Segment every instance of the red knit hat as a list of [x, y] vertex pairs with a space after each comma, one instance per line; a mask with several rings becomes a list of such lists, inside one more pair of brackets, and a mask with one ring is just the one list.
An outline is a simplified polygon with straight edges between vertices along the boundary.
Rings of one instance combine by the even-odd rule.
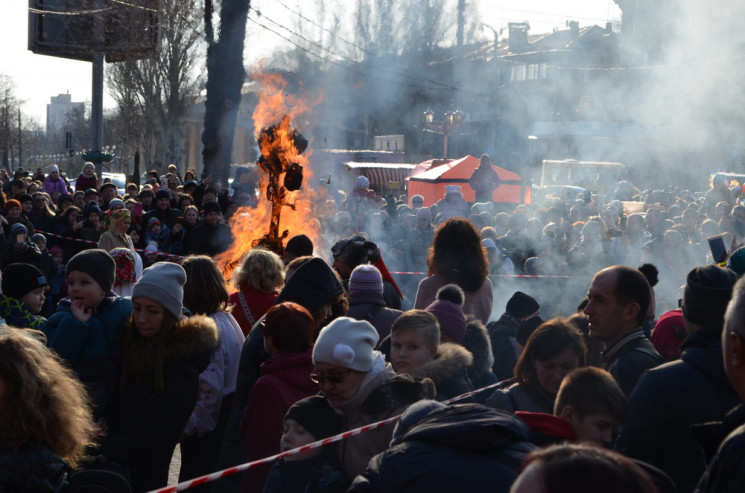
[[20, 202], [15, 199], [11, 199], [5, 202], [4, 209], [6, 213], [7, 214], [12, 207], [17, 207], [20, 209], [22, 206]]

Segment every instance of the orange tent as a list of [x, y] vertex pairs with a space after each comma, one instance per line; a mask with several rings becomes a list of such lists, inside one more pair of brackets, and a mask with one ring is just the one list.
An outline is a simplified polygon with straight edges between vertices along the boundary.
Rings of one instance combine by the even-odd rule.
[[[445, 185], [459, 185], [465, 200], [472, 203], [475, 199], [475, 193], [468, 183], [471, 176], [480, 163], [479, 158], [469, 155], [462, 158], [421, 170], [421, 166], [428, 162], [418, 165], [408, 179], [408, 196], [421, 195], [424, 199], [424, 206], [429, 207], [445, 196]], [[523, 182], [522, 178], [517, 174], [492, 164], [501, 181], [500, 185], [494, 192], [492, 201], [496, 203], [531, 204], [531, 191], [529, 182]], [[524, 202], [522, 198], [522, 192], [524, 188]]]

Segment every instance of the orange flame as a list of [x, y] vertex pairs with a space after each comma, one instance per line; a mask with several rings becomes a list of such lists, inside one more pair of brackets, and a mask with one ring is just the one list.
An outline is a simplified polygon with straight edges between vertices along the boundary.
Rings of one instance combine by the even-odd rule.
[[[312, 189], [313, 177], [312, 171], [308, 166], [308, 159], [312, 151], [310, 144], [304, 154], [298, 154], [285, 127], [276, 133], [277, 141], [273, 144], [280, 147], [288, 161], [300, 164], [304, 167], [303, 185], [299, 190], [285, 193], [284, 203], [295, 205], [295, 211], [288, 207], [282, 207], [280, 222], [280, 235], [285, 238], [298, 234], [305, 234], [312, 240], [318, 252], [322, 251], [320, 224], [313, 213], [316, 202], [326, 200], [325, 193]], [[267, 173], [261, 172], [259, 204], [254, 208], [240, 208], [231, 219], [229, 223], [235, 239], [232, 245], [215, 259], [229, 284], [233, 269], [240, 263], [244, 254], [251, 249], [254, 242], [268, 233], [270, 226], [272, 211], [272, 201], [267, 199], [266, 189], [269, 182]], [[285, 94], [287, 83], [279, 74], [254, 74], [254, 79], [263, 84], [259, 100], [253, 114], [253, 118], [257, 135], [262, 129], [280, 123], [284, 115], [288, 116], [290, 121], [296, 123], [310, 117], [313, 108], [323, 100], [323, 96], [319, 94], [312, 102], [306, 95]], [[263, 154], [267, 149], [261, 149]]]

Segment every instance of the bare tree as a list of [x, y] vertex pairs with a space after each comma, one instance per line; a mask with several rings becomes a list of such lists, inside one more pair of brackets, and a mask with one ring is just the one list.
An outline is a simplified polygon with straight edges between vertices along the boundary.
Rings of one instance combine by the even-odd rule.
[[[161, 49], [152, 59], [128, 60], [110, 65], [107, 75], [107, 84], [118, 105], [120, 116], [130, 121], [121, 129], [130, 141], [143, 150], [146, 164], [158, 167], [165, 162], [179, 163], [182, 158], [182, 122], [189, 109], [197, 100], [201, 79], [199, 67], [200, 11], [197, 0], [161, 0]], [[127, 149], [133, 157], [137, 149]]]
[[19, 142], [18, 121], [17, 116], [20, 109], [20, 102], [15, 93], [15, 86], [12, 79], [8, 76], [0, 74], [0, 153], [2, 157], [2, 167], [8, 169], [13, 148], [17, 149]]

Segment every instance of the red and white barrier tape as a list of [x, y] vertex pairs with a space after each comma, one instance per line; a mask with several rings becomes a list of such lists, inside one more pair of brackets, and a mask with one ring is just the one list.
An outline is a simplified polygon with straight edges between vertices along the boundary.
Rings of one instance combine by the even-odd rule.
[[[98, 246], [98, 242], [60, 235], [35, 229], [34, 231], [38, 233], [44, 234], [46, 236], [63, 239], [76, 242], [90, 244]], [[182, 259], [187, 257], [158, 251], [158, 255], [161, 256], [176, 258], [180, 258]], [[139, 249], [135, 248], [134, 250], [139, 252], [146, 253], [144, 249]]]
[[[344, 440], [381, 427], [399, 420], [402, 415], [398, 415], [387, 419], [351, 430], [299, 447], [264, 458], [232, 467], [174, 485], [152, 491], [148, 493], [170, 493], [178, 491], [182, 491], [244, 471], [259, 465], [272, 462], [279, 459], [322, 447], [326, 445]], [[471, 397], [486, 390], [494, 388], [504, 384], [502, 381], [465, 393], [442, 402], [448, 404]]]

